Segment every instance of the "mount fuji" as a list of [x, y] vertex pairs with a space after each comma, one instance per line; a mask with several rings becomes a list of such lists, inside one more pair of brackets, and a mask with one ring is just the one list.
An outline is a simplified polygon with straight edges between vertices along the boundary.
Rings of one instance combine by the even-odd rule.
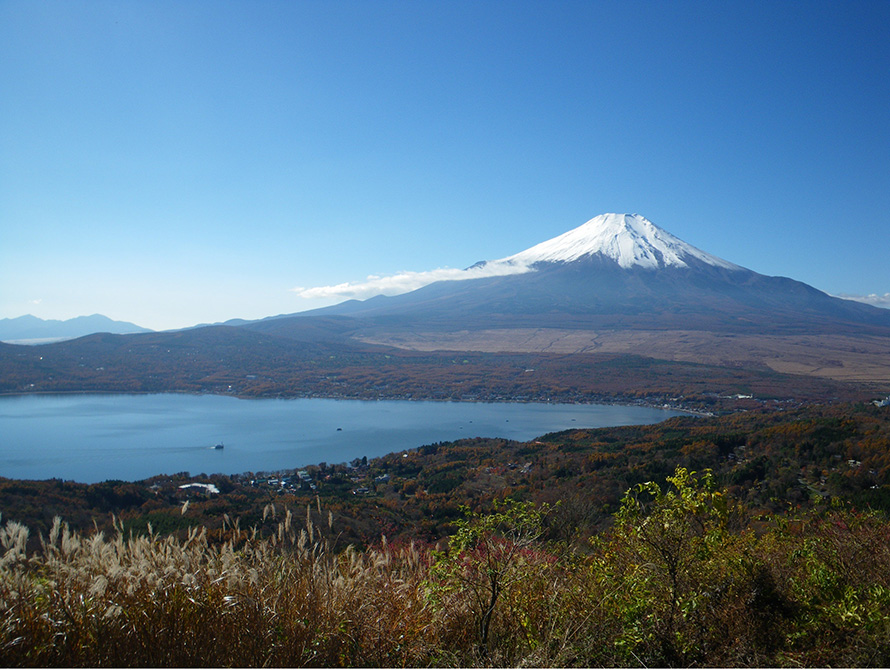
[[440, 281], [398, 296], [379, 296], [363, 301], [352, 300], [334, 306], [260, 322], [251, 327], [284, 331], [311, 317], [348, 317], [357, 331], [352, 335], [381, 341], [385, 330], [404, 341], [406, 329], [448, 333], [496, 328], [689, 330], [765, 334], [844, 333], [890, 335], [890, 311], [836, 298], [803, 283], [786, 278], [762, 275], [695, 248], [637, 214], [603, 214], [564, 234], [502, 259], [477, 263], [466, 271], [467, 279]]
[[[334, 306], [250, 323], [243, 327], [300, 340], [333, 338], [419, 350], [487, 351], [491, 352], [632, 353], [679, 361], [765, 366], [779, 371], [849, 378], [871, 377], [874, 362], [890, 355], [890, 311], [838, 298], [793, 279], [762, 275], [694, 247], [637, 214], [602, 214], [563, 234], [505, 258], [477, 263], [464, 272], [465, 279], [439, 281], [401, 295], [347, 301]], [[890, 381], [890, 365], [882, 364], [879, 376]]]

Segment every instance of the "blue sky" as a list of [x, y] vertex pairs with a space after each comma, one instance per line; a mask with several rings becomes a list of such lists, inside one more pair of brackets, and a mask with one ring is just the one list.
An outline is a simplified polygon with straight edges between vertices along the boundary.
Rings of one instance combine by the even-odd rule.
[[407, 272], [466, 267], [480, 260], [505, 257], [566, 231], [603, 212], [638, 212], [692, 245], [764, 274], [790, 276], [833, 294], [890, 294], [890, 2], [724, 2], [288, 1], [65, 1], [3, 0], [0, 4], [0, 318], [30, 313], [47, 319], [98, 313], [157, 329], [294, 312], [338, 301], [302, 298], [294, 288], [317, 288]]

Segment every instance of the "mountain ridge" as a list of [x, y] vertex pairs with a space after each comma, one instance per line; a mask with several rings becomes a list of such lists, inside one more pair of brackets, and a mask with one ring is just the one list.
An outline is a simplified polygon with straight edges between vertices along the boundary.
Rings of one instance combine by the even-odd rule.
[[117, 334], [128, 334], [149, 332], [153, 331], [129, 322], [114, 320], [100, 314], [80, 316], [65, 320], [46, 319], [27, 314], [19, 317], [0, 319], [0, 341], [7, 341], [62, 339], [76, 338], [96, 333], [105, 332]]

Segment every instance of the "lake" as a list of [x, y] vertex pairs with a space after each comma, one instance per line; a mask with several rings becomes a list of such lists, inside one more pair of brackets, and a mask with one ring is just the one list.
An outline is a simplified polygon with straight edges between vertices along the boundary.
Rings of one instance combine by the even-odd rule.
[[[138, 395], [74, 395], [13, 396], [0, 398], [0, 476], [18, 479], [62, 479], [90, 483], [114, 479], [136, 481], [160, 474], [271, 472], [320, 463], [342, 463], [364, 456], [373, 457], [437, 442], [469, 437], [496, 437], [525, 440], [562, 429], [657, 423], [679, 413], [674, 411], [634, 406], [525, 403], [479, 403], [416, 401], [371, 401], [320, 399], [240, 399], [221, 396], [174, 394]], [[222, 442], [224, 449], [212, 448]]]

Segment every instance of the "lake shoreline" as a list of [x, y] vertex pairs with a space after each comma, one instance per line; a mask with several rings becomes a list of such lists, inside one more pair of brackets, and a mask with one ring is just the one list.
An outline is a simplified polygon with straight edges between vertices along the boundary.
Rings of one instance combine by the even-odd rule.
[[[91, 482], [113, 479], [138, 481], [162, 472], [231, 473], [285, 469], [322, 461], [345, 462], [361, 456], [374, 457], [431, 443], [481, 437], [525, 442], [549, 433], [622, 425], [649, 425], [688, 413], [672, 408], [602, 403], [504, 402], [322, 398], [277, 398], [275, 402], [247, 402], [256, 399], [214, 394], [170, 393], [88, 393], [19, 394], [0, 397], [0, 475], [16, 479], [60, 478]], [[225, 449], [211, 449], [222, 442]]]
[[[601, 399], [577, 400], [555, 400], [548, 398], [534, 398], [474, 399], [425, 397], [414, 395], [408, 398], [400, 395], [371, 397], [343, 394], [339, 395], [297, 394], [258, 395], [246, 394], [202, 392], [177, 390], [161, 391], [69, 390], [65, 391], [0, 392], [0, 397], [63, 396], [89, 395], [128, 396], [169, 395], [227, 397], [245, 400], [292, 400], [305, 399], [350, 400], [373, 402], [378, 401], [430, 402], [480, 404], [540, 404], [563, 405], [603, 405], [625, 407], [641, 407], [651, 409], [675, 411], [698, 417], [712, 417], [719, 413], [695, 409], [681, 404], [680, 405], [617, 398], [613, 396], [605, 396]], [[720, 413], [731, 413], [739, 410], [728, 410]]]

